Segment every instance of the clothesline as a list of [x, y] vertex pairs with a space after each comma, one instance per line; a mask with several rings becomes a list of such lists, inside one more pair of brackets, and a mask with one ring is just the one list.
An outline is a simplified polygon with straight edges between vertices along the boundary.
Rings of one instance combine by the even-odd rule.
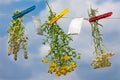
[[6, 14], [0, 14], [0, 16], [10, 16], [12, 15]]
[[[80, 17], [61, 17], [64, 19], [69, 19], [78, 18], [82, 18]], [[108, 18], [103, 18], [106, 19], [120, 19], [120, 17], [110, 17]], [[0, 14], [0, 16], [11, 16], [13, 15], [5, 14]], [[45, 17], [39, 16], [41, 17], [37, 16], [40, 18], [47, 18], [49, 17]], [[25, 15], [25, 17], [27, 17], [31, 18], [31, 16]], [[84, 18], [84, 20], [88, 20], [90, 18]]]
[[[112, 17], [110, 18], [103, 18], [106, 19], [120, 19], [120, 17]], [[83, 18], [81, 17], [61, 17], [64, 18]], [[49, 18], [47, 17], [41, 17], [37, 16], [40, 18]], [[84, 18], [86, 20], [89, 18]]]

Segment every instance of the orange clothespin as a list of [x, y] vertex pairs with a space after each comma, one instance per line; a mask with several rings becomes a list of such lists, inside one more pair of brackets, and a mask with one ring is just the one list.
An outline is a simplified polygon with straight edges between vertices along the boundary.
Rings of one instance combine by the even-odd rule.
[[69, 11], [69, 8], [66, 8], [57, 15], [48, 22], [48, 24], [50, 24], [51, 25], [63, 16]]

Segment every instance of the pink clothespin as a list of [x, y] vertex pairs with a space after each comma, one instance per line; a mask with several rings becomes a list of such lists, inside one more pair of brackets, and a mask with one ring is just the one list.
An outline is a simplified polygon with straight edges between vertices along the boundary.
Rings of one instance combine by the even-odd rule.
[[112, 12], [108, 12], [108, 13], [103, 14], [89, 18], [89, 22], [94, 22], [94, 21], [102, 19], [108, 17], [112, 15]]

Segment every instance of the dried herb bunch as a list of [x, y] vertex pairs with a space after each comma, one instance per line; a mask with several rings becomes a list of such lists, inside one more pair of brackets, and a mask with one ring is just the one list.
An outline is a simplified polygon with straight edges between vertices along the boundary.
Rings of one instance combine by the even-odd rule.
[[49, 21], [54, 17], [57, 15], [53, 12], [52, 11], [52, 10], [48, 4], [49, 10], [50, 8], [48, 19], [48, 21], [45, 22], [41, 27], [44, 33], [44, 35], [46, 38], [43, 43], [44, 44], [48, 43], [50, 47], [50, 49], [47, 55], [43, 58], [42, 57], [42, 62], [49, 63], [48, 73], [55, 73], [57, 77], [58, 76], [65, 75], [69, 72], [74, 71], [74, 67], [75, 68], [77, 67], [77, 63], [72, 59], [75, 58], [80, 59], [80, 55], [79, 53], [77, 54], [75, 50], [76, 49], [74, 49], [69, 46], [69, 42], [73, 40], [72, 39], [68, 34], [65, 34], [65, 33], [56, 22], [51, 25], [48, 24], [48, 22]]
[[[14, 55], [14, 60], [17, 60], [17, 55], [20, 49], [24, 49], [24, 58], [27, 59], [28, 58], [27, 45], [27, 41], [28, 37], [25, 33], [25, 29], [23, 25], [22, 24], [22, 17], [19, 17], [19, 18], [11, 20], [11, 25], [9, 29], [8, 30], [9, 37], [8, 38], [8, 55], [11, 55], [12, 52]], [[19, 13], [21, 11], [17, 10], [12, 14], [15, 15]]]
[[[114, 53], [108, 50], [104, 45], [102, 39], [102, 34], [100, 33], [99, 26], [103, 26], [100, 24], [99, 23], [97, 19], [96, 21], [89, 23], [91, 24], [92, 34], [94, 45], [95, 51], [94, 52], [96, 55], [97, 56], [93, 59], [91, 64], [94, 68], [95, 69], [100, 68], [107, 67], [111, 66], [110, 60], [109, 62], [110, 57], [114, 55]], [[91, 8], [88, 14], [89, 14], [89, 17], [93, 17], [96, 16], [97, 11], [98, 13], [97, 9], [93, 9]]]

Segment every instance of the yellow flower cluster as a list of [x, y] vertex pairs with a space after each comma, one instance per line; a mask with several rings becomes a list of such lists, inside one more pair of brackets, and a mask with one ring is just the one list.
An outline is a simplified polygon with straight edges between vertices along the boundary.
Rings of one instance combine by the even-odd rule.
[[50, 62], [50, 67], [49, 65], [48, 73], [49, 73], [53, 74], [51, 73], [55, 72], [55, 75], [58, 76], [65, 75], [69, 72], [74, 71], [74, 68], [78, 67], [76, 66], [78, 65], [74, 62], [70, 62], [70, 64], [68, 65], [65, 63], [61, 65], [58, 64], [53, 62]]
[[[59, 63], [54, 60], [49, 62], [49, 66], [48, 73], [52, 73], [50, 74], [55, 73], [56, 76], [66, 75], [68, 72], [74, 71], [74, 68], [78, 67], [77, 66], [77, 64], [72, 60], [70, 56], [66, 55], [65, 55], [61, 58], [60, 63]], [[46, 58], [42, 58], [42, 62], [47, 63], [48, 61]]]
[[91, 64], [94, 68], [95, 69], [100, 68], [107, 67], [111, 66], [111, 63], [109, 61], [110, 57], [111, 57], [115, 54], [112, 52], [107, 52], [109, 53], [105, 53], [96, 55], [96, 57], [92, 60], [92, 64]]

